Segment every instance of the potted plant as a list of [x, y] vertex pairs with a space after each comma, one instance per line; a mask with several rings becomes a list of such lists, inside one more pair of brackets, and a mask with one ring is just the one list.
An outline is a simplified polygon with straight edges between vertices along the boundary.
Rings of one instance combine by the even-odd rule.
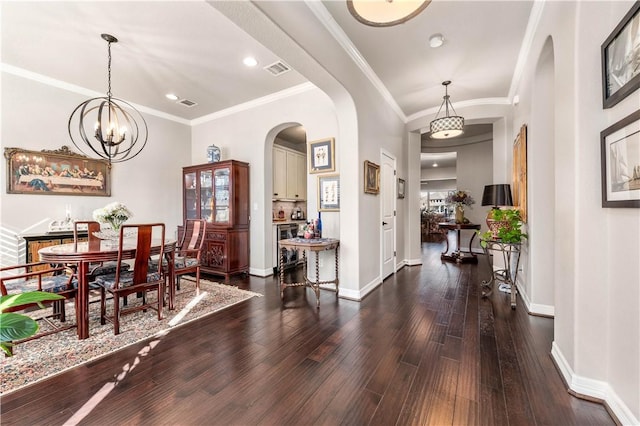
[[483, 233], [479, 233], [481, 240], [499, 240], [506, 243], [520, 243], [523, 239], [529, 236], [522, 232], [522, 221], [519, 210], [515, 209], [492, 209], [487, 216], [487, 223], [490, 229]]
[[36, 334], [39, 328], [38, 323], [32, 318], [25, 315], [12, 312], [7, 312], [14, 308], [23, 307], [30, 304], [37, 304], [40, 308], [44, 308], [42, 302], [52, 301], [64, 299], [62, 295], [40, 291], [32, 291], [18, 294], [6, 295], [0, 296], [0, 348], [4, 351], [7, 356], [12, 356], [12, 342], [30, 337]]

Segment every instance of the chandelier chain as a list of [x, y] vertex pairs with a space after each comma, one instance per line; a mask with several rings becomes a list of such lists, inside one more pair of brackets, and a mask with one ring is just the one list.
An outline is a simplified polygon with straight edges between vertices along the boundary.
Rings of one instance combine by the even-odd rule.
[[109, 99], [112, 97], [111, 86], [111, 63], [112, 59], [111, 52], [111, 41], [109, 41], [108, 44], [108, 86], [107, 95]]

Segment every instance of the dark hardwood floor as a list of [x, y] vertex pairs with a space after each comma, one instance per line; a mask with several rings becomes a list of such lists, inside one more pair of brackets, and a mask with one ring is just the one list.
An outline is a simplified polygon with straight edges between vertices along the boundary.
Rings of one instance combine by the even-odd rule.
[[1, 421], [3, 425], [70, 424], [221, 425], [560, 425], [606, 425], [615, 424], [602, 405], [570, 397], [549, 355], [553, 334], [553, 319], [529, 316], [521, 303], [515, 311], [510, 308], [507, 294], [496, 292], [488, 299], [481, 298], [479, 284], [490, 272], [483, 257], [478, 265], [443, 263], [440, 259], [441, 243], [423, 243], [423, 265], [403, 268], [360, 302], [336, 298], [332, 291], [322, 291], [319, 311], [312, 291], [301, 288], [287, 288], [283, 307], [275, 278], [248, 277], [231, 283], [264, 295], [176, 329], [155, 341], [138, 344], [1, 398]]

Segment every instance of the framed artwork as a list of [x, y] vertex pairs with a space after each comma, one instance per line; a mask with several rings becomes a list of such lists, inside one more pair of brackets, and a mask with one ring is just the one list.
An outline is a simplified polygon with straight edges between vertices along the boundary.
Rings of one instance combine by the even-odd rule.
[[640, 87], [640, 68], [638, 64], [640, 60], [640, 44], [638, 40], [640, 36], [640, 2], [635, 2], [631, 9], [624, 17], [601, 46], [603, 101], [603, 108], [610, 108], [619, 102]]
[[313, 174], [316, 173], [333, 172], [335, 168], [334, 138], [323, 139], [309, 142], [308, 145], [309, 169], [309, 173]]
[[640, 207], [640, 109], [619, 121], [601, 132], [601, 169], [602, 191], [602, 207]]
[[519, 210], [523, 222], [527, 223], [527, 125], [522, 125], [518, 134], [514, 142], [513, 152], [512, 184], [514, 208]]
[[371, 194], [378, 194], [379, 192], [380, 166], [376, 164], [369, 161], [365, 160], [364, 165], [364, 192]]
[[333, 175], [328, 175], [318, 176], [318, 211], [338, 211], [340, 208], [340, 188], [339, 175], [335, 174]]
[[31, 151], [18, 148], [5, 148], [4, 154], [7, 161], [7, 194], [13, 194], [81, 195], [92, 196], [110, 196], [110, 166], [107, 160], [89, 158], [83, 155], [71, 151], [68, 146], [64, 146], [56, 150]]
[[403, 179], [398, 178], [397, 185], [397, 197], [401, 199], [405, 198], [405, 180]]

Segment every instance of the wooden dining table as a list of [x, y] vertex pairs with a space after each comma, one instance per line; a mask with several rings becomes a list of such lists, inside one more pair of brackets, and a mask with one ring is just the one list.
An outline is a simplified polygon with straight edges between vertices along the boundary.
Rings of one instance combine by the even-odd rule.
[[[98, 262], [117, 261], [119, 248], [117, 241], [105, 240], [97, 240], [99, 241], [72, 243], [44, 247], [38, 251], [40, 260], [53, 264], [77, 265], [78, 285], [76, 316], [77, 332], [79, 340], [89, 338], [89, 295], [90, 291], [88, 277], [90, 264]], [[175, 292], [174, 263], [174, 257], [177, 241], [168, 239], [164, 243], [164, 253], [168, 268], [169, 288], [168, 306], [170, 310], [174, 309]], [[135, 259], [136, 247], [136, 238], [123, 240], [123, 259]], [[154, 240], [152, 244], [151, 255], [160, 253], [160, 240]]]

